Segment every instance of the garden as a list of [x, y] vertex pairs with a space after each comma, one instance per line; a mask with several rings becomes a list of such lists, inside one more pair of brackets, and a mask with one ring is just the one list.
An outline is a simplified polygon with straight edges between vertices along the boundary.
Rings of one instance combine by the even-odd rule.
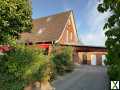
[[30, 47], [23, 44], [18, 44], [18, 40], [20, 39], [20, 34], [23, 32], [30, 32], [32, 28], [32, 10], [31, 3], [27, 0], [0, 0], [0, 46], [4, 46], [5, 45], [10, 47], [10, 50], [6, 51], [8, 52], [0, 53], [0, 90], [32, 90], [32, 88], [42, 88], [39, 90], [48, 90], [52, 89], [51, 82], [56, 79], [58, 75], [64, 75], [67, 73], [72, 71], [73, 70], [72, 53], [72, 48], [70, 47], [63, 47], [59, 53], [55, 53], [57, 48], [54, 48], [52, 53], [49, 55], [45, 55], [44, 50], [33, 47]]
[[[72, 60], [72, 49], [71, 47], [54, 47], [53, 52], [52, 51], [51, 55], [44, 55], [44, 51], [41, 49], [40, 49], [33, 47], [32, 48], [28, 46], [22, 45], [16, 45], [16, 47], [0, 56], [0, 88], [3, 90], [23, 90], [23, 89], [27, 90], [29, 89], [24, 89], [28, 86], [32, 88], [41, 88], [40, 86], [36, 86], [36, 84], [34, 83], [38, 82], [41, 84], [45, 82], [48, 83], [51, 89], [52, 87], [50, 83], [57, 78], [57, 76], [65, 75], [65, 74], [70, 72], [73, 70], [74, 66]], [[58, 52], [57, 53], [57, 49], [59, 48], [62, 51]], [[48, 87], [44, 85], [44, 88]], [[50, 89], [45, 89], [48, 90]], [[31, 88], [30, 90], [32, 90]]]

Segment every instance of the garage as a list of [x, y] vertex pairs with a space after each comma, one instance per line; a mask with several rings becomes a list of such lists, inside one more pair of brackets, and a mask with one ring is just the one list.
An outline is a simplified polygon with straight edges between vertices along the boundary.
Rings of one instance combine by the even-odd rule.
[[80, 63], [81, 64], [96, 65], [106, 65], [104, 64], [105, 56], [107, 53], [107, 51], [105, 47], [101, 47], [89, 46], [77, 46], [76, 45], [75, 50], [78, 54], [78, 60]]
[[96, 65], [96, 55], [91, 55], [91, 65]]

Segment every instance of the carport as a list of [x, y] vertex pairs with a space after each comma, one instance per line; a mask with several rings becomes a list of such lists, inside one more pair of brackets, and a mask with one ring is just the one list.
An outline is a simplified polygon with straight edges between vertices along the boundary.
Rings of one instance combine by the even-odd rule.
[[97, 65], [104, 65], [105, 56], [107, 53], [107, 51], [105, 47], [91, 46], [75, 46], [75, 50], [74, 53], [75, 55], [74, 58], [75, 56], [79, 58], [75, 58], [74, 61], [76, 63], [82, 64]]

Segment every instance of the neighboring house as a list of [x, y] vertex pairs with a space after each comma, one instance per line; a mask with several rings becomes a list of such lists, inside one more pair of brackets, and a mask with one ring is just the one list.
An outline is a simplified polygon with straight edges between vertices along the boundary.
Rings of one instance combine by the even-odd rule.
[[75, 64], [76, 63], [80, 64], [81, 63], [86, 64], [90, 64], [94, 65], [99, 64], [99, 65], [104, 64], [103, 61], [102, 56], [106, 54], [106, 49], [103, 47], [97, 47], [89, 46], [85, 46], [77, 42], [80, 42], [78, 38], [76, 27], [74, 19], [74, 16], [72, 11], [69, 11], [65, 12], [49, 16], [36, 19], [32, 21], [33, 27], [31, 32], [26, 32], [21, 34], [21, 41], [20, 39], [19, 43], [23, 43], [30, 44], [28, 45], [34, 44], [38, 47], [40, 48], [44, 48], [48, 50], [48, 52], [50, 52], [52, 48], [52, 45], [56, 43], [60, 43], [59, 44], [64, 46], [68, 45], [73, 46], [74, 50], [74, 55], [73, 53], [74, 60], [73, 58]]
[[11, 49], [9, 45], [0, 45], [0, 52], [6, 52], [10, 50]]

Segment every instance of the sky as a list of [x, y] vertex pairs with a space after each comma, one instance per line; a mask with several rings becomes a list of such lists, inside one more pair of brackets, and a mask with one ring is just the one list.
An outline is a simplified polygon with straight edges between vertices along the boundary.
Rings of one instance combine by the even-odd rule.
[[105, 38], [103, 28], [105, 22], [106, 22], [108, 15], [109, 17], [109, 12], [102, 14], [97, 11], [97, 7], [100, 2], [100, 0], [32, 0], [32, 18], [34, 19], [46, 16], [53, 15], [57, 13], [64, 12], [70, 10], [72, 10], [74, 14], [77, 30], [79, 38], [80, 41], [85, 45], [100, 46], [104, 46], [105, 44], [106, 36]]

